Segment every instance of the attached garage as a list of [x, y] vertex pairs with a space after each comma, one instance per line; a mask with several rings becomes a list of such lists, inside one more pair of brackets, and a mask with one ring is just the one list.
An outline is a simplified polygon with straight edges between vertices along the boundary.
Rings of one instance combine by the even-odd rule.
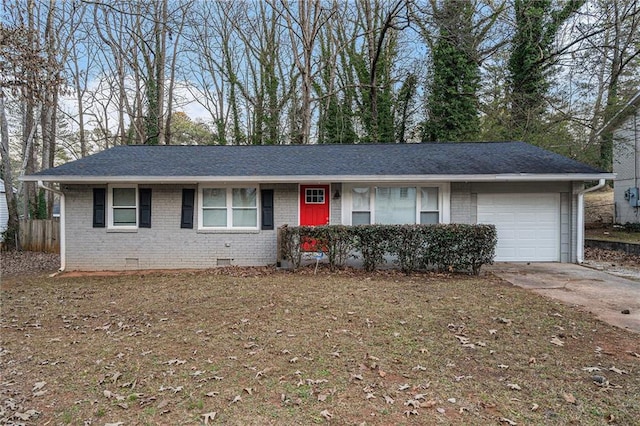
[[478, 194], [477, 205], [477, 215], [478, 223], [496, 224], [498, 235], [498, 241], [496, 251], [496, 261], [560, 261], [560, 193], [524, 193], [520, 194], [506, 193], [499, 194]]

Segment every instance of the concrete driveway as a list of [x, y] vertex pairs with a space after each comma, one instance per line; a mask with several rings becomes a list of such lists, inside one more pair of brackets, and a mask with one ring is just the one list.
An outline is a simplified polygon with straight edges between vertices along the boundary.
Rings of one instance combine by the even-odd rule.
[[[513, 284], [568, 304], [580, 305], [600, 319], [611, 324], [640, 334], [640, 281], [633, 280], [613, 275], [605, 272], [574, 264], [558, 263], [511, 263], [505, 262], [483, 267], [487, 271]], [[629, 310], [631, 314], [623, 314], [622, 310]]]

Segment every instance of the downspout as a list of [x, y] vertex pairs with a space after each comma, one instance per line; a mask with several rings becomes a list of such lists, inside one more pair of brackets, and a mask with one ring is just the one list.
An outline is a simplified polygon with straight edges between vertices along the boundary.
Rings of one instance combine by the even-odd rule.
[[66, 248], [65, 225], [66, 220], [65, 201], [65, 197], [63, 192], [50, 187], [45, 186], [43, 182], [40, 179], [38, 182], [38, 187], [56, 194], [60, 196], [60, 267], [58, 272], [63, 272], [66, 267]]
[[584, 189], [578, 193], [577, 232], [577, 263], [580, 264], [584, 262], [584, 228], [585, 224], [584, 219], [584, 194], [590, 192], [595, 191], [604, 187], [607, 179], [600, 179], [598, 184], [592, 187]]

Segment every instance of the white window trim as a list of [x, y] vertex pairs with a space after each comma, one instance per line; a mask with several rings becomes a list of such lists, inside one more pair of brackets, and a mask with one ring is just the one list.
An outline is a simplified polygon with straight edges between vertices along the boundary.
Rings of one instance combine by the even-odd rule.
[[343, 184], [343, 196], [342, 223], [346, 225], [352, 225], [353, 202], [352, 197], [352, 188], [370, 187], [370, 202], [369, 209], [371, 223], [375, 225], [375, 195], [377, 187], [411, 187], [416, 188], [416, 208], [415, 217], [416, 223], [419, 223], [421, 208], [421, 195], [420, 188], [425, 187], [438, 187], [439, 223], [447, 224], [450, 223], [450, 184], [446, 182], [440, 183], [432, 183], [409, 182], [405, 183], [386, 183], [378, 185], [377, 184], [363, 183]]
[[[108, 202], [107, 215], [108, 225], [107, 229], [120, 230], [137, 230], [139, 223], [139, 193], [137, 184], [117, 184], [113, 185], [108, 185], [107, 189], [108, 195], [107, 194]], [[117, 226], [113, 224], [113, 188], [117, 189], [124, 188], [131, 188], [135, 189], [135, 207], [136, 211], [135, 216], [135, 225], [119, 225]]]
[[[261, 219], [260, 210], [261, 203], [260, 194], [260, 188], [256, 185], [247, 184], [245, 185], [200, 185], [198, 188], [197, 198], [198, 202], [198, 209], [197, 213], [198, 219], [198, 231], [256, 231], [260, 230], [260, 223]], [[233, 220], [232, 189], [249, 188], [256, 190], [256, 227], [232, 227]], [[203, 226], [203, 189], [213, 189], [211, 188], [225, 189], [226, 193], [227, 226], [223, 227], [219, 227]]]

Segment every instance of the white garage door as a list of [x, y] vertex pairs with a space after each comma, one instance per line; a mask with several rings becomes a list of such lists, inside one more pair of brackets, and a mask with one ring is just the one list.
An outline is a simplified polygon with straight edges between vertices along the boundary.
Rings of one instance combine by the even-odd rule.
[[477, 223], [492, 224], [496, 225], [498, 237], [495, 261], [559, 261], [560, 231], [560, 194], [478, 194], [477, 203]]

